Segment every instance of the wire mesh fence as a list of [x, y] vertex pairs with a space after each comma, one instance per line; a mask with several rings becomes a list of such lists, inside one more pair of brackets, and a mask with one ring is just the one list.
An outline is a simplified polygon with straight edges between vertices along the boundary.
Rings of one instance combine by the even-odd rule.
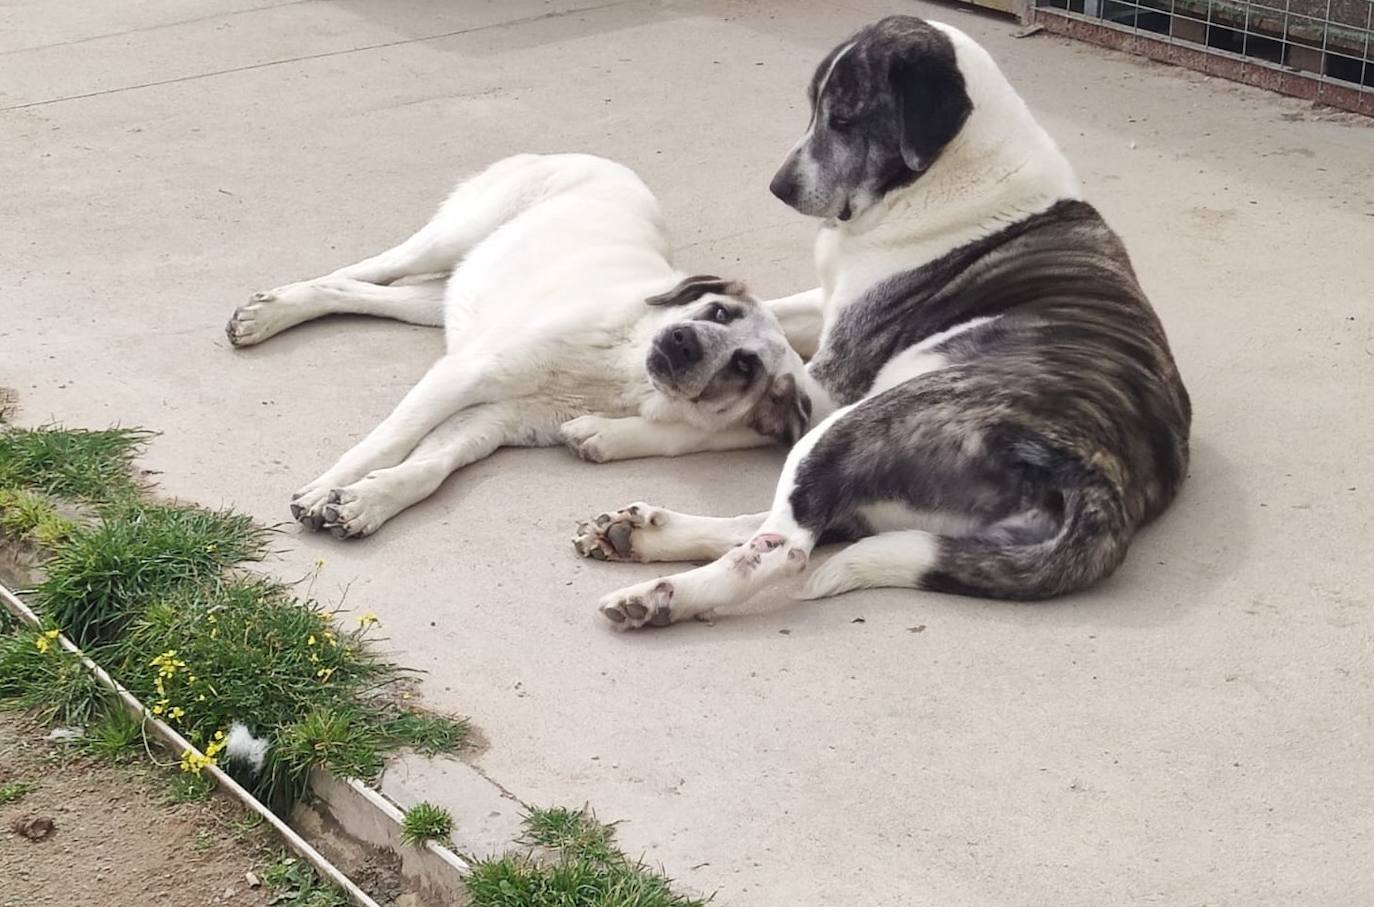
[[1058, 11], [1111, 28], [1199, 50], [1341, 86], [1363, 93], [1374, 93], [1374, 0], [1266, 0], [1257, 3], [1244, 0], [1033, 0], [1037, 10]]

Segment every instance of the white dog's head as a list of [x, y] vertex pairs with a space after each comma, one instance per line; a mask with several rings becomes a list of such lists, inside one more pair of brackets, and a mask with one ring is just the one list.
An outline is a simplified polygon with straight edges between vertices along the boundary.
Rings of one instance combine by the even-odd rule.
[[678, 417], [704, 428], [715, 429], [742, 424], [791, 445], [807, 430], [813, 405], [802, 387], [804, 363], [788, 343], [779, 321], [738, 282], [707, 275], [686, 277], [670, 291], [646, 299], [647, 305], [663, 308], [668, 323], [656, 333], [646, 357], [645, 368], [652, 383]]

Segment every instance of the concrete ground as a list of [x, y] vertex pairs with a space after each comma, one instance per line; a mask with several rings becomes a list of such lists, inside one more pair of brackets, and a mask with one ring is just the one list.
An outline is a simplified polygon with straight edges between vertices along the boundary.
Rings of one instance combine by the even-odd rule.
[[765, 506], [781, 455], [768, 451], [592, 467], [559, 450], [504, 452], [466, 471], [369, 541], [347, 543], [286, 529], [276, 570], [290, 577], [327, 558], [319, 591], [376, 611], [434, 707], [470, 715], [490, 740], [481, 769], [529, 803], [593, 804], [628, 844], [723, 905], [1102, 904], [1356, 905], [1374, 903], [1374, 652], [1371, 448], [1374, 444], [1374, 132], [1367, 123], [1245, 88], [1045, 36], [1015, 41], [1010, 21], [917, 2], [544, 2], [149, 0], [134, 5], [80, 0], [0, 8], [0, 382], [21, 390], [24, 420], [159, 428], [146, 460], [167, 492], [281, 521], [290, 493], [377, 422], [438, 352], [438, 333], [361, 319], [312, 324], [246, 353], [228, 349], [221, 325], [250, 291], [317, 274], [389, 245], [423, 221], [457, 175], [515, 151], [589, 150], [631, 163], [662, 196], [685, 265], [745, 276], [766, 295], [811, 286], [810, 226], [767, 195], [767, 178], [806, 120], [804, 81], [826, 49], [862, 22], [897, 9], [953, 21], [987, 44], [1080, 169], [1089, 194], [1123, 235], [1170, 334], [1196, 406], [1193, 476], [1173, 510], [1140, 538], [1123, 570], [1091, 593], [1032, 607], [891, 591], [794, 606], [781, 589], [744, 615], [657, 632], [615, 636], [593, 612], [597, 595], [655, 570], [577, 561], [567, 541], [574, 520], [639, 497], [681, 509], [726, 514]]

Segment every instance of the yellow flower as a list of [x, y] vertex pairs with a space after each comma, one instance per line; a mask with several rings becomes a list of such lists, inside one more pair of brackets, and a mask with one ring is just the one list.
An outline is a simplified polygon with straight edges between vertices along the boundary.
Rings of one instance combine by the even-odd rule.
[[60, 634], [60, 630], [52, 629], [35, 638], [35, 645], [39, 653], [46, 654], [52, 647], [54, 642]]
[[201, 754], [189, 749], [182, 754], [180, 765], [181, 771], [189, 773], [198, 774], [206, 767], [218, 764], [207, 746], [206, 754]]
[[209, 623], [213, 625], [217, 623], [217, 616], [213, 613], [209, 613], [206, 618]]
[[317, 677], [323, 682], [327, 682], [337, 668], [331, 667], [322, 669], [317, 672]]
[[224, 740], [225, 734], [223, 730], [218, 730], [215, 732], [214, 739], [216, 741]]
[[196, 702], [202, 702], [206, 701], [206, 697], [204, 694], [200, 694], [197, 698]]
[[188, 683], [196, 683], [198, 679], [196, 675], [192, 674], [188, 676]]
[[358, 617], [358, 621], [360, 628], [366, 628], [374, 624], [379, 624], [380, 622], [375, 613], [370, 611]]
[[154, 705], [151, 711], [155, 715], [162, 715], [165, 710], [165, 703], [159, 703]]
[[168, 717], [173, 720], [176, 720], [184, 717], [185, 713], [181, 707], [173, 707], [168, 712]]
[[316, 645], [317, 641], [315, 636], [312, 633], [308, 638], [307, 643], [310, 647]]

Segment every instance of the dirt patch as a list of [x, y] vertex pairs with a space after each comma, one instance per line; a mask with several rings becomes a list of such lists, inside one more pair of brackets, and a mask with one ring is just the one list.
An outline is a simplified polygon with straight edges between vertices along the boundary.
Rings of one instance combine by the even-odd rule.
[[[220, 799], [194, 804], [171, 804], [168, 773], [145, 764], [115, 766], [75, 756], [68, 745], [46, 743], [39, 734], [20, 728], [15, 715], [0, 712], [0, 785], [37, 786], [0, 808], [0, 907], [28, 907], [109, 903], [189, 907], [205, 905], [238, 905], [252, 907], [269, 904], [268, 892], [250, 887], [247, 877], [266, 839], [260, 830], [236, 838], [233, 825], [246, 815], [236, 804]], [[15, 829], [34, 826], [34, 820], [51, 820], [53, 827], [47, 835], [32, 841]]]

